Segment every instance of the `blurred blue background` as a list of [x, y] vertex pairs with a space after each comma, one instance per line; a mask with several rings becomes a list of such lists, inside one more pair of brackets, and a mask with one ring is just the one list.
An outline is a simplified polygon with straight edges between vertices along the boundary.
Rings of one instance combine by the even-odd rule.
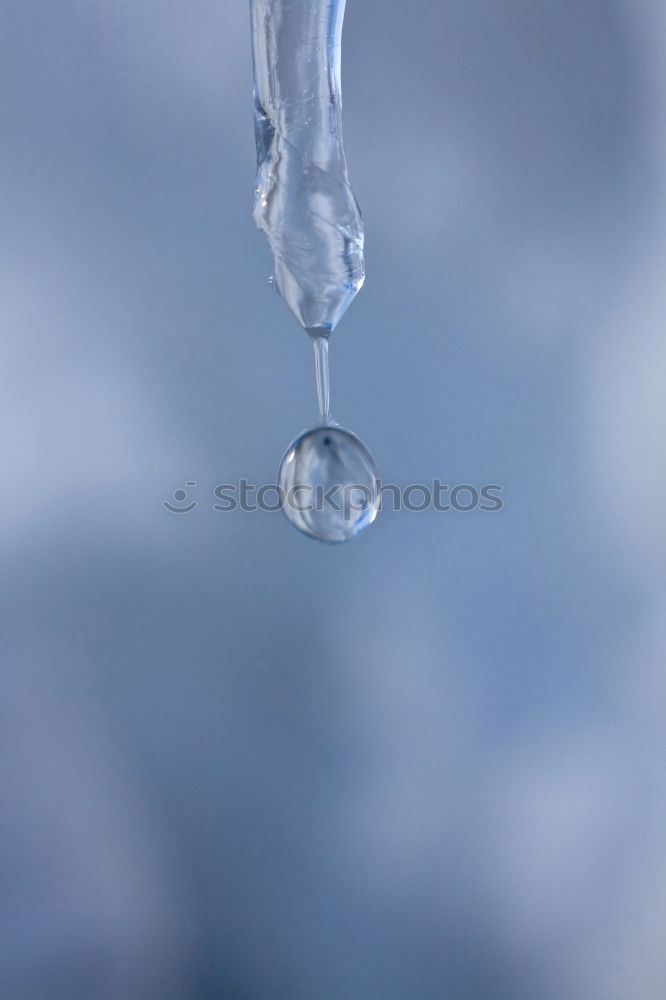
[[[660, 0], [495, 0], [349, 1], [342, 68], [347, 155], [367, 228], [367, 285], [331, 340], [334, 413], [368, 442], [386, 482], [502, 483], [506, 507], [499, 513], [383, 513], [373, 530], [352, 545], [331, 549], [297, 536], [281, 515], [213, 512], [216, 483], [272, 482], [284, 447], [315, 415], [311, 349], [268, 283], [271, 259], [250, 218], [254, 165], [248, 11], [243, 0], [0, 0], [2, 404], [2, 806], [0, 824], [0, 995], [14, 1000], [660, 1000], [666, 995], [666, 861], [664, 535], [664, 268], [666, 264], [666, 11]], [[188, 481], [197, 510], [174, 516], [161, 505]]]

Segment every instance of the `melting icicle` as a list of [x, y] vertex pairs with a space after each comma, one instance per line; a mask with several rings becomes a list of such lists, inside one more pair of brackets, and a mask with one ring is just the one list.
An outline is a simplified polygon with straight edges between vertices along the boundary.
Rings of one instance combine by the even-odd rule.
[[258, 163], [254, 215], [258, 227], [266, 233], [275, 260], [275, 285], [298, 321], [313, 336], [325, 335], [332, 331], [364, 282], [363, 227], [360, 211], [349, 183], [342, 133], [340, 70], [341, 34], [346, 0], [250, 0], [253, 44], [255, 124]]
[[274, 283], [295, 317], [313, 339], [320, 424], [300, 435], [286, 451], [277, 478], [284, 495], [283, 513], [299, 531], [319, 540], [332, 543], [351, 540], [375, 520], [379, 507], [379, 486], [374, 460], [361, 441], [351, 432], [341, 429], [331, 420], [328, 360], [328, 337], [364, 282], [363, 221], [349, 182], [342, 137], [340, 82], [340, 49], [345, 0], [250, 0], [253, 41], [255, 122], [258, 163], [254, 215], [258, 227], [266, 233], [275, 259]]

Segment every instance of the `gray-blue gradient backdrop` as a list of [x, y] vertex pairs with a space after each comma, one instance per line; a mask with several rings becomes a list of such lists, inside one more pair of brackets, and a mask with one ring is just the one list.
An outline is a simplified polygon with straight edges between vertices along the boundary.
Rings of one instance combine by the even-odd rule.
[[[506, 508], [499, 513], [385, 513], [365, 538], [334, 550], [299, 537], [280, 515], [213, 512], [215, 484], [272, 481], [285, 444], [313, 417], [311, 348], [267, 283], [271, 259], [250, 217], [254, 167], [248, 10], [243, 0], [0, 0], [2, 585], [0, 996], [17, 1000], [663, 1000], [666, 991], [664, 514], [666, 10], [657, 0], [349, 0], [342, 58], [349, 169], [366, 221], [368, 283], [331, 340], [334, 414], [368, 441], [386, 481], [503, 484]], [[161, 504], [188, 481], [197, 509], [170, 515]]]

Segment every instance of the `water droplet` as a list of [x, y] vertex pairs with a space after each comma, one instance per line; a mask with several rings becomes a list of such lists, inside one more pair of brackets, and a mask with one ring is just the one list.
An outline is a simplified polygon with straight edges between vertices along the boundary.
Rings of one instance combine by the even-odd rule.
[[284, 512], [290, 522], [301, 532], [320, 541], [331, 543], [344, 542], [358, 535], [374, 521], [378, 513], [380, 497], [376, 465], [368, 450], [354, 434], [337, 426], [325, 425], [305, 431], [291, 444], [282, 460], [277, 480], [284, 493]]

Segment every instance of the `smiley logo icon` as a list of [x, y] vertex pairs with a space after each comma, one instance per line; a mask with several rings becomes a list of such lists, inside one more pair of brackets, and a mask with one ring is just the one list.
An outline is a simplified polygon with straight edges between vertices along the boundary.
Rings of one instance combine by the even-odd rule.
[[[183, 505], [187, 499], [187, 494], [186, 490], [180, 488], [175, 490], [172, 496], [174, 503], [167, 501], [163, 501], [163, 506], [169, 511], [175, 513], [188, 513], [195, 509], [198, 505], [197, 501], [192, 500], [189, 504]], [[196, 486], [196, 481], [189, 481], [184, 484], [188, 487], [192, 487]]]

